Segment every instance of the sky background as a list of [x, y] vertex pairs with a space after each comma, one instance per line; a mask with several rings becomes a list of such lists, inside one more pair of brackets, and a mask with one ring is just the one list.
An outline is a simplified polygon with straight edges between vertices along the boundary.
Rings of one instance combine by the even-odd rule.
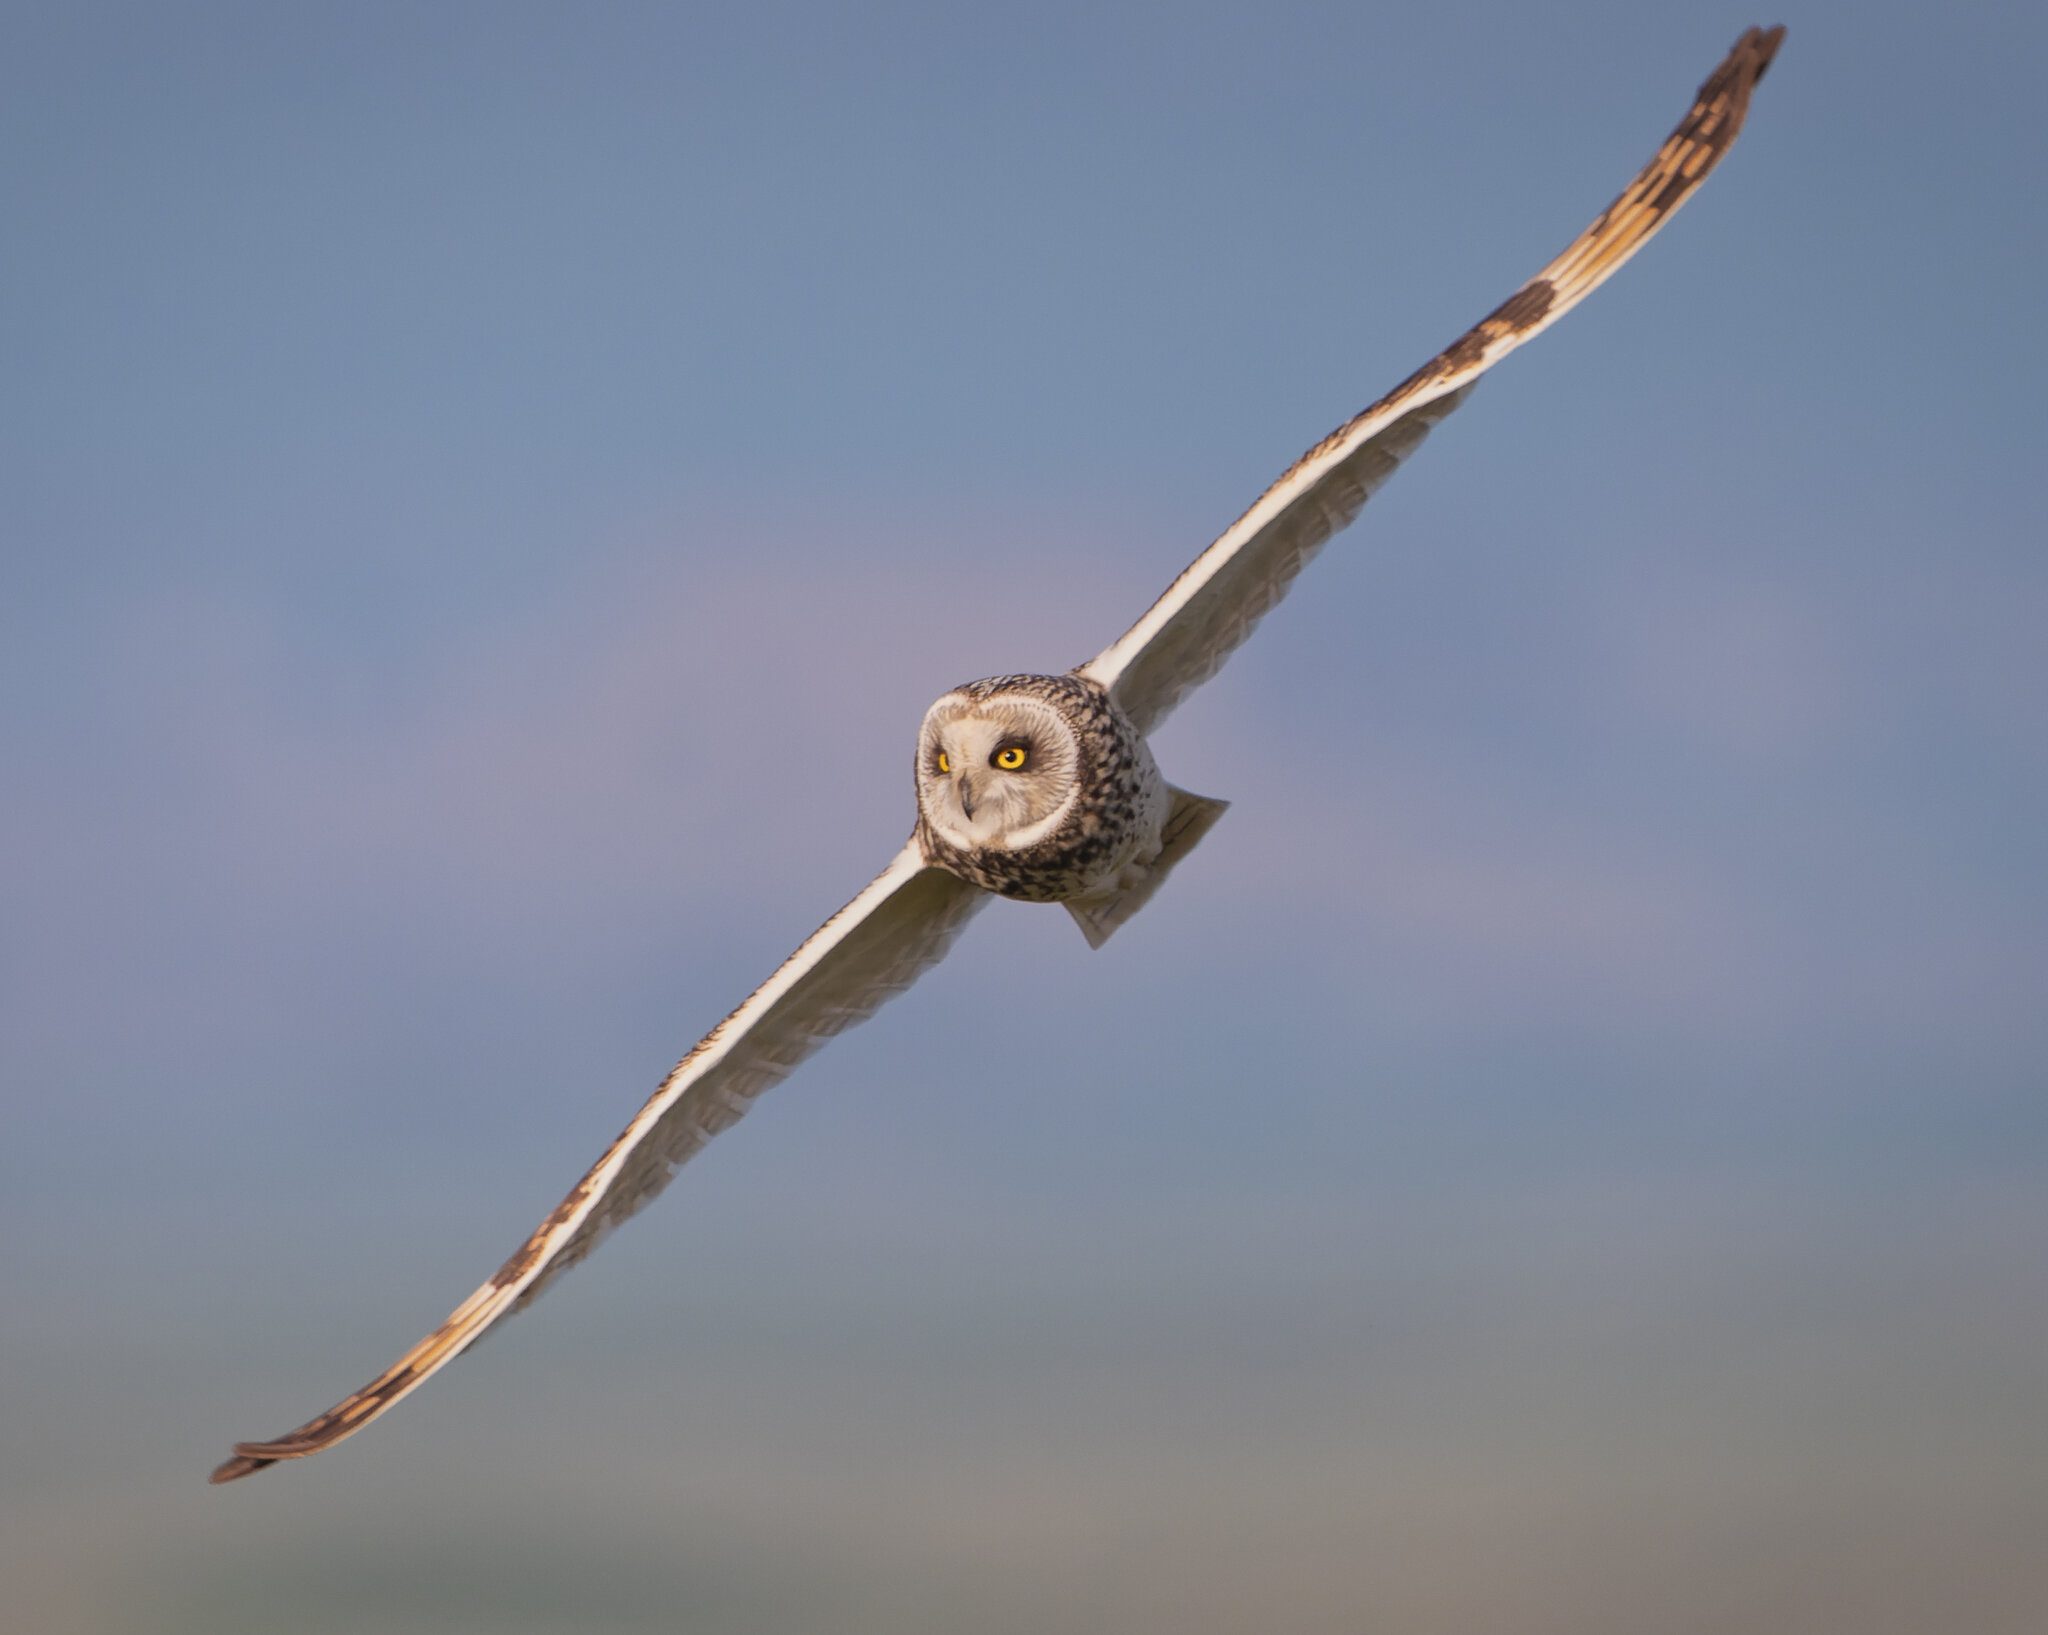
[[[1541, 7], [5, 6], [0, 31], [0, 1567], [10, 1627], [50, 1635], [168, 1632], [1081, 1632], [2036, 1632], [2048, 1622], [2048, 575], [2040, 487], [2047, 14], [2028, 6], [1563, 4]], [[1743, 25], [1792, 27], [1731, 159], [1651, 249], [1477, 392], [1157, 743], [1170, 778], [1235, 804], [1167, 891], [1095, 956], [1060, 913], [998, 904], [916, 992], [815, 1060], [540, 1306], [342, 1450], [220, 1491], [203, 1480], [234, 1439], [282, 1433], [374, 1373], [503, 1259], [684, 1049], [895, 850], [911, 821], [909, 753], [924, 705], [967, 677], [1071, 665], [1102, 647], [1305, 446], [1396, 381], [1532, 273], [1634, 173]]]

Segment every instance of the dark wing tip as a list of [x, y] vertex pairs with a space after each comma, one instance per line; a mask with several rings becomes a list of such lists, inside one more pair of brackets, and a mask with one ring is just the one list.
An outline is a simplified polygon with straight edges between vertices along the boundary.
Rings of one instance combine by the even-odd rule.
[[1756, 57], [1755, 76], [1760, 79], [1767, 70], [1787, 31], [1785, 25], [1779, 24], [1764, 28], [1753, 27], [1746, 32], [1739, 44], [1750, 49]]
[[1731, 49], [1724, 61], [1701, 87], [1701, 101], [1710, 100], [1714, 94], [1724, 91], [1731, 82], [1744, 78], [1751, 88], [1762, 79], [1770, 66], [1786, 34], [1785, 24], [1767, 27], [1752, 27], [1746, 30]]
[[[1706, 146], [1717, 160], [1738, 134], [1746, 118], [1750, 96], [1770, 66], [1786, 33], [1784, 24], [1767, 28], [1755, 27], [1746, 30], [1698, 89], [1692, 112], [1672, 136]], [[1686, 183], [1686, 191], [1706, 173], [1703, 169]]]
[[234, 1445], [234, 1456], [215, 1468], [208, 1479], [215, 1485], [240, 1479], [278, 1462], [305, 1457], [321, 1450], [340, 1438], [332, 1433], [332, 1416], [328, 1415], [291, 1436], [268, 1442], [239, 1442]]

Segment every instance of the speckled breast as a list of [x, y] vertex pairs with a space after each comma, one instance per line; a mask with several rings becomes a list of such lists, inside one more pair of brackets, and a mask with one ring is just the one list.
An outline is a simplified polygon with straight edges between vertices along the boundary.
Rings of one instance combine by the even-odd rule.
[[1055, 676], [1012, 676], [989, 678], [958, 690], [976, 696], [1015, 691], [1031, 692], [1056, 708], [1074, 729], [1079, 748], [1079, 792], [1062, 823], [1035, 845], [1020, 849], [957, 847], [929, 826], [920, 811], [916, 834], [926, 861], [993, 893], [1021, 901], [1058, 902], [1085, 895], [1113, 879], [1155, 830], [1162, 782], [1148, 747], [1134, 725], [1112, 704], [1101, 685], [1071, 674]]

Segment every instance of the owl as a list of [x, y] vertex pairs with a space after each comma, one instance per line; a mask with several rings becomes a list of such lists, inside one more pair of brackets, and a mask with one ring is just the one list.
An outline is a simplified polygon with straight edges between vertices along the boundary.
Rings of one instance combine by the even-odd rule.
[[920, 731], [916, 765], [917, 825], [913, 843], [927, 862], [989, 893], [1023, 901], [1063, 904], [1096, 948], [1154, 892], [1174, 862], [1194, 845], [1227, 804], [1180, 790], [1164, 782], [1144, 736], [1102, 683], [1071, 672], [1060, 676], [1015, 675], [971, 683], [947, 693], [930, 708]]
[[1226, 803], [1176, 788], [1157, 767], [1148, 739], [1175, 706], [1225, 662], [1318, 551], [1502, 357], [1563, 316], [1648, 241], [1704, 180], [1733, 142], [1784, 30], [1749, 29], [1701, 87], [1686, 116], [1621, 195], [1545, 269], [1391, 392], [1308, 450], [1112, 644], [1070, 672], [989, 678], [950, 689], [926, 713], [915, 744], [915, 831], [885, 869], [682, 1059], [596, 1163], [510, 1257], [436, 1329], [360, 1390], [278, 1440], [241, 1443], [211, 1477], [221, 1483], [326, 1449], [363, 1428], [541, 1292], [664, 1186], [675, 1170], [834, 1034], [867, 1017], [941, 958], [966, 921], [992, 897], [1062, 906], [1096, 948], [1145, 904], [1224, 812]]

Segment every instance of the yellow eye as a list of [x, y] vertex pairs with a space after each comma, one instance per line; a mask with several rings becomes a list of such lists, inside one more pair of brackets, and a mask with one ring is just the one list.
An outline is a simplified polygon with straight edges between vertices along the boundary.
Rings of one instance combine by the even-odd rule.
[[943, 775], [950, 774], [952, 768], [949, 756], [942, 749], [937, 756], [937, 771]]
[[1010, 745], [998, 750], [993, 758], [993, 764], [1002, 770], [1013, 771], [1022, 769], [1027, 764], [1028, 754], [1026, 748], [1020, 745]]

